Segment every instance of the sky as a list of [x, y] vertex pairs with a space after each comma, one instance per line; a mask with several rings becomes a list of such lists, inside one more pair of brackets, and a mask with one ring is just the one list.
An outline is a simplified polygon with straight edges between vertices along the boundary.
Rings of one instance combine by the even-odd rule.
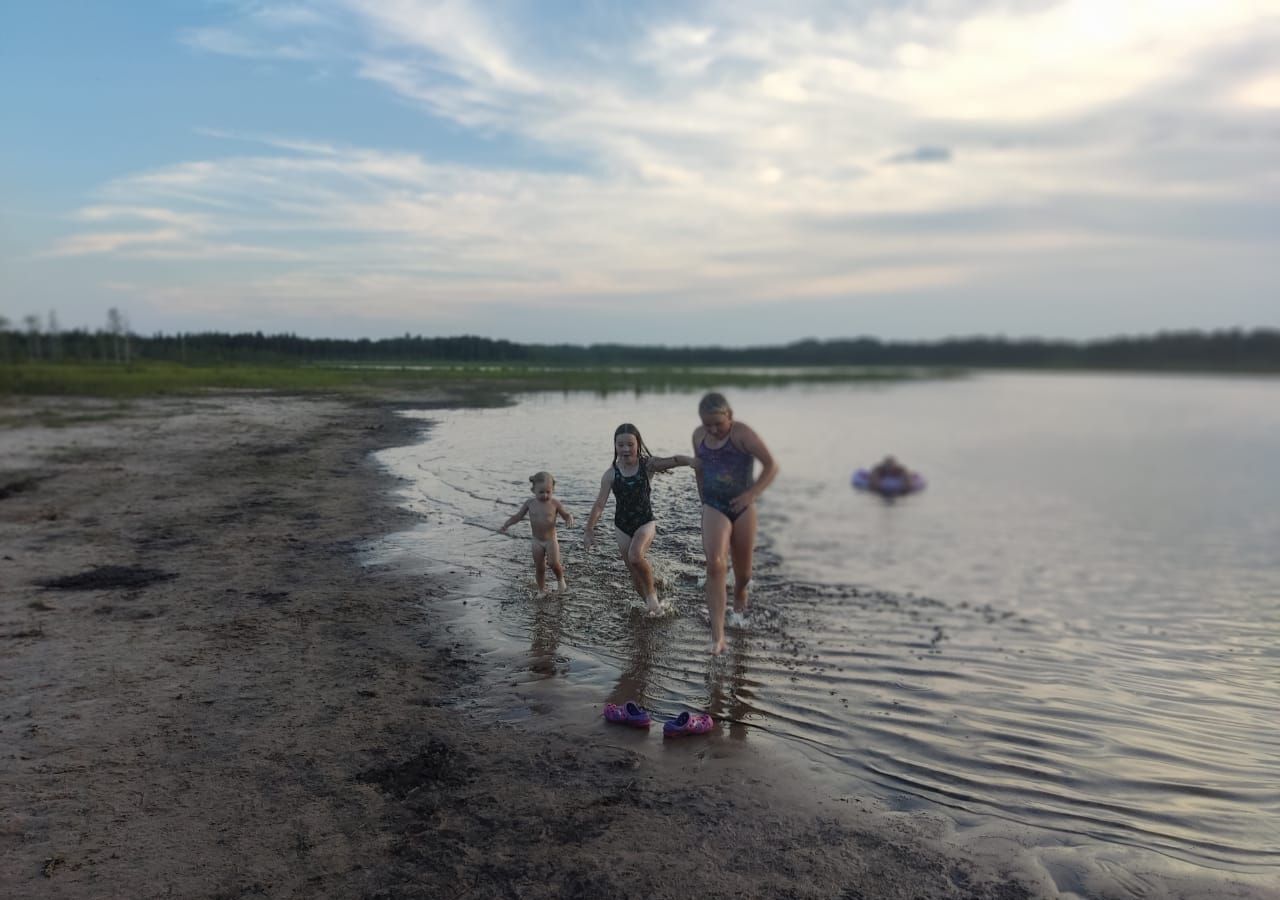
[[1280, 0], [989, 0], [633, 2], [366, 0], [161, 0], [117, 3], [11, 0], [0, 13], [0, 313], [12, 322], [53, 313], [61, 327], [102, 327], [114, 306], [138, 333], [219, 330], [343, 337], [476, 334], [525, 342], [759, 345], [853, 336], [927, 340], [975, 334], [1079, 339], [1180, 329], [1280, 327]]

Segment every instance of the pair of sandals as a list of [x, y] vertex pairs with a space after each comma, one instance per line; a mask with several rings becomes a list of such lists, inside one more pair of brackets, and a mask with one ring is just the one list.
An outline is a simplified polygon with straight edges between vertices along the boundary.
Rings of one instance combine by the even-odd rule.
[[[714, 720], [710, 715], [703, 713], [692, 713], [685, 711], [663, 724], [663, 738], [707, 734], [714, 726]], [[603, 716], [607, 721], [632, 727], [648, 729], [652, 723], [650, 713], [631, 700], [622, 705], [609, 703], [604, 706]]]

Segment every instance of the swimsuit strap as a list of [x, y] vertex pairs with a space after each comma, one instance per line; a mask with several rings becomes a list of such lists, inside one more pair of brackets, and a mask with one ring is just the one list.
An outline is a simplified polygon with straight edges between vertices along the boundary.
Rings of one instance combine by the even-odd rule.
[[733, 429], [736, 425], [736, 422], [731, 424], [730, 429], [726, 436], [724, 444], [717, 448], [711, 448], [706, 443], [706, 432], [704, 427], [704, 434], [700, 444], [700, 449], [704, 449], [711, 453], [717, 453], [724, 450], [726, 446], [732, 445], [732, 437]]
[[642, 461], [638, 466], [637, 471], [634, 475], [627, 476], [622, 473], [615, 459], [613, 466], [613, 468], [615, 475], [615, 480], [618, 479], [631, 480], [645, 473], [646, 467]]

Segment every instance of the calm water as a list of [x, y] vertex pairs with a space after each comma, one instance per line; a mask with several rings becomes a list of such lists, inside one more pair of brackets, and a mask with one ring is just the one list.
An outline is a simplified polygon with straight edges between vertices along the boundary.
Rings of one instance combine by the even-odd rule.
[[[591, 691], [596, 700], [636, 698], [664, 714], [703, 707], [727, 722], [716, 740], [757, 740], [809, 758], [821, 776], [899, 807], [941, 810], [963, 829], [998, 822], [1037, 834], [1028, 843], [1076, 850], [1070, 862], [1052, 864], [1060, 888], [1083, 890], [1120, 850], [1146, 852], [1185, 870], [1280, 885], [1280, 380], [1164, 377], [985, 375], [958, 381], [731, 391], [737, 416], [757, 429], [781, 463], [782, 474], [760, 503], [760, 536], [751, 628], [731, 634], [733, 649], [722, 662], [707, 660], [696, 493], [688, 469], [677, 470], [654, 484], [660, 531], [651, 555], [676, 614], [655, 622], [638, 616], [607, 526], [595, 554], [581, 551], [581, 527], [611, 456], [611, 432], [622, 420], [636, 423], [655, 453], [688, 452], [698, 394], [526, 395], [507, 408], [429, 412], [433, 426], [425, 443], [384, 453], [382, 459], [405, 480], [405, 500], [425, 516], [421, 529], [390, 537], [376, 556], [455, 576], [456, 592], [500, 652], [504, 684], [550, 683]], [[492, 532], [529, 495], [527, 475], [545, 467], [558, 475], [558, 493], [581, 523], [561, 533], [571, 587], [561, 598], [533, 598], [526, 524], [511, 539]], [[890, 504], [849, 488], [850, 473], [891, 451], [929, 478], [927, 491]], [[1143, 884], [1112, 878], [1105, 892], [1144, 894]]]

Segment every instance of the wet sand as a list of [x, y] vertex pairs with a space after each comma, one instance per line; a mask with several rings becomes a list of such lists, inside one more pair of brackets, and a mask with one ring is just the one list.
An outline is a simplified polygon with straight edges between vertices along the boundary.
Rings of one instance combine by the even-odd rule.
[[[711, 742], [661, 762], [630, 749], [633, 736], [589, 724], [562, 734], [476, 720], [460, 703], [483, 661], [447, 631], [427, 578], [361, 566], [357, 552], [367, 542], [412, 522], [390, 497], [391, 479], [370, 458], [371, 451], [415, 440], [417, 425], [394, 414], [407, 398], [317, 399], [254, 393], [115, 403], [70, 399], [0, 400], [0, 895], [29, 897], [615, 897], [1013, 898], [1052, 895], [1051, 883], [1026, 869], [1010, 841], [994, 840], [985, 860], [953, 842], [937, 819], [878, 811], [871, 802], [834, 802], [761, 753], [717, 754]], [[413, 401], [418, 407], [459, 402], [441, 395]]]

